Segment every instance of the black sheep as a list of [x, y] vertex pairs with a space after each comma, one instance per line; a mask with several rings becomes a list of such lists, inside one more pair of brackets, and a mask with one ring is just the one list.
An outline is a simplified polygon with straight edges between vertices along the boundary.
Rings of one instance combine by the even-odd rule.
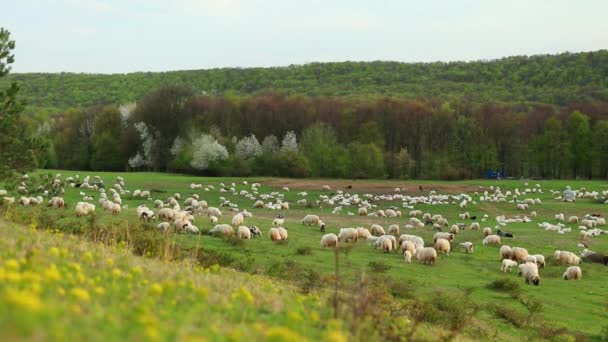
[[508, 237], [513, 238], [513, 234], [510, 232], [504, 232], [499, 229], [498, 229], [496, 233], [497, 233], [498, 236], [503, 237]]

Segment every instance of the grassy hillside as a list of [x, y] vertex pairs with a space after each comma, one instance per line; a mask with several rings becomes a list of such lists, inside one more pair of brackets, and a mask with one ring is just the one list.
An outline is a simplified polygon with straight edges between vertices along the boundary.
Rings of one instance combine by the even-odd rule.
[[[440, 256], [438, 264], [432, 267], [414, 263], [406, 264], [398, 253], [386, 254], [372, 248], [363, 241], [339, 252], [341, 288], [380, 289], [390, 293], [392, 304], [383, 307], [398, 311], [398, 303], [405, 305], [403, 315], [413, 322], [437, 325], [444, 333], [455, 329], [461, 338], [504, 340], [528, 338], [553, 340], [576, 336], [590, 340], [601, 340], [606, 333], [608, 278], [607, 268], [599, 264], [583, 263], [583, 281], [565, 281], [560, 278], [566, 267], [559, 264], [550, 257], [556, 249], [578, 252], [579, 233], [576, 224], [571, 232], [563, 235], [537, 228], [537, 223], [545, 221], [555, 223], [555, 213], [562, 212], [567, 216], [606, 212], [606, 205], [591, 199], [581, 199], [571, 205], [554, 199], [550, 190], [561, 190], [567, 185], [599, 191], [608, 189], [604, 181], [540, 181], [542, 192], [521, 196], [541, 199], [543, 203], [531, 207], [539, 216], [531, 223], [510, 223], [506, 229], [514, 233], [514, 240], [503, 239], [503, 244], [525, 247], [532, 253], [546, 255], [547, 267], [541, 270], [541, 286], [526, 286], [515, 272], [501, 273], [497, 246], [482, 246], [482, 232], [467, 230], [458, 234], [449, 256]], [[133, 252], [155, 258], [166, 256], [167, 245], [195, 258], [204, 267], [219, 264], [249, 273], [266, 275], [287, 281], [306, 293], [321, 293], [333, 284], [334, 251], [319, 249], [320, 231], [299, 223], [304, 214], [315, 213], [328, 223], [328, 232], [336, 232], [342, 227], [397, 224], [403, 228], [407, 218], [351, 217], [347, 212], [356, 212], [356, 208], [345, 207], [340, 214], [330, 214], [334, 206], [302, 206], [296, 204], [300, 191], [306, 191], [309, 202], [329, 193], [320, 191], [322, 184], [330, 184], [334, 190], [352, 185], [351, 193], [392, 193], [395, 187], [406, 187], [405, 193], [419, 196], [436, 187], [440, 193], [474, 193], [498, 184], [503, 191], [533, 187], [535, 182], [526, 185], [521, 181], [416, 182], [247, 179], [249, 183], [261, 181], [260, 194], [269, 194], [287, 185], [291, 190], [283, 194], [292, 207], [283, 213], [287, 219], [285, 225], [289, 232], [289, 242], [276, 244], [268, 240], [267, 233], [276, 211], [252, 208], [252, 201], [238, 194], [242, 190], [250, 190], [250, 186], [241, 183], [244, 179], [220, 179], [149, 173], [122, 173], [128, 189], [150, 189], [154, 198], [164, 199], [179, 191], [183, 199], [196, 192], [212, 206], [219, 206], [222, 197], [255, 214], [245, 224], [260, 226], [265, 238], [245, 241], [205, 236], [174, 234], [164, 235], [155, 228], [156, 223], [138, 224], [134, 208], [141, 203], [153, 203], [123, 195], [123, 203], [129, 206], [117, 217], [98, 210], [96, 219], [75, 218], [72, 205], [81, 200], [78, 189], [68, 189], [64, 198], [71, 208], [55, 211], [38, 208], [13, 208], [5, 212], [5, 218], [25, 222], [33, 221], [41, 228], [55, 228], [65, 232], [77, 232], [94, 239], [104, 236], [125, 242]], [[513, 203], [478, 202], [465, 209], [480, 219], [487, 213], [490, 219], [480, 225], [495, 227], [494, 216], [504, 214], [510, 217], [530, 213], [516, 210]], [[265, 326], [277, 321], [297, 333], [315, 339], [327, 332], [323, 330], [312, 332], [309, 326], [293, 327], [281, 317], [285, 312], [280, 310], [269, 312]], [[433, 206], [421, 204], [415, 207], [425, 212], [440, 213], [452, 223], [459, 222], [458, 213], [464, 211], [454, 204]], [[588, 241], [591, 250], [605, 253], [608, 249], [606, 234]], [[321, 317], [328, 317], [327, 301], [316, 301], [311, 304]], [[237, 194], [219, 192], [219, 182], [237, 183]], [[428, 228], [409, 231], [424, 238], [428, 246], [434, 232]], [[456, 247], [462, 241], [473, 241], [475, 252], [469, 255]], [[197, 217], [195, 223], [204, 233], [213, 227], [205, 217]], [[215, 190], [192, 190], [187, 186], [192, 182], [215, 185]], [[118, 173], [96, 173], [110, 186]], [[233, 215], [223, 206], [221, 223], [229, 223]], [[379, 200], [373, 203], [385, 209], [400, 202]], [[177, 282], [183, 277], [181, 269], [171, 265], [172, 270]], [[104, 267], [104, 259], [95, 254], [95, 267]], [[399, 322], [391, 314], [380, 322]], [[239, 281], [229, 287], [231, 292], [240, 290]], [[284, 308], [300, 310], [293, 301]], [[244, 328], [243, 336], [259, 336]], [[187, 268], [186, 274], [195, 276], [198, 271]], [[253, 298], [267, 298], [255, 292]], [[403, 329], [408, 323], [394, 323]], [[62, 171], [64, 177], [76, 174]], [[372, 281], [361, 280], [362, 273]], [[311, 312], [298, 312], [302, 318]], [[157, 265], [164, 265], [156, 261], [144, 261]], [[127, 274], [130, 266], [120, 269]], [[424, 193], [418, 190], [419, 185], [424, 186]], [[171, 338], [178, 333], [167, 332]], [[111, 273], [112, 266], [104, 269]], [[406, 215], [408, 209], [400, 208]]]
[[13, 74], [0, 81], [0, 88], [12, 81], [18, 81], [31, 112], [41, 108], [63, 109], [101, 104], [119, 104], [137, 100], [164, 84], [182, 84], [191, 87], [197, 95], [203, 92], [210, 94], [255, 94], [273, 92], [296, 95], [359, 96], [365, 97], [390, 95], [399, 97], [414, 98], [466, 99], [481, 102], [512, 102], [531, 101], [558, 104], [578, 102], [608, 101], [608, 51], [600, 50], [595, 52], [553, 55], [519, 56], [490, 61], [434, 63], [363, 62], [317, 63], [269, 68], [233, 68], [162, 72], [145, 72], [113, 75], [64, 73], [56, 74]]
[[0, 304], [3, 308], [0, 314], [0, 339], [5, 341], [14, 340], [83, 341], [133, 340], [228, 341], [251, 340], [288, 341], [308, 339], [342, 341], [346, 337], [339, 321], [328, 320], [329, 311], [324, 307], [324, 298], [319, 294], [301, 295], [294, 287], [259, 276], [253, 276], [218, 267], [202, 268], [189, 261], [172, 263], [132, 256], [124, 245], [106, 247], [55, 231], [38, 231], [0, 221]]

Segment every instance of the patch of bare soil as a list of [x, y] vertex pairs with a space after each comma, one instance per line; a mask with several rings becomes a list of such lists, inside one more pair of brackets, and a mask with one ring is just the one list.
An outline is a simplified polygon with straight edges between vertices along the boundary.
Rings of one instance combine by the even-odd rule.
[[[281, 188], [286, 186], [293, 190], [309, 190], [321, 191], [324, 185], [330, 186], [332, 192], [339, 190], [350, 191], [360, 193], [371, 193], [375, 194], [384, 193], [384, 194], [393, 193], [396, 187], [402, 189], [401, 193], [412, 195], [425, 195], [432, 190], [436, 190], [440, 193], [452, 193], [457, 194], [465, 192], [473, 192], [480, 189], [476, 186], [458, 183], [417, 183], [414, 181], [388, 181], [328, 179], [324, 180], [298, 179], [280, 178], [266, 178], [259, 181], [269, 187]], [[419, 188], [422, 187], [422, 192]]]

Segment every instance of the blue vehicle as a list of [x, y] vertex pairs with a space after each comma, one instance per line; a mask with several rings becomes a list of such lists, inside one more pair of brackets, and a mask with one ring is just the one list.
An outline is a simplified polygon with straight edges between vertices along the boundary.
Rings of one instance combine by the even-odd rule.
[[485, 178], [488, 179], [503, 179], [505, 178], [504, 171], [496, 170], [486, 170], [485, 174]]

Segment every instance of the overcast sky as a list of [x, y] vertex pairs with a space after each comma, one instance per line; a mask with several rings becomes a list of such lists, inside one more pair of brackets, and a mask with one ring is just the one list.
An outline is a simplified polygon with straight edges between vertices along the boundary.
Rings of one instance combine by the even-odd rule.
[[0, 26], [8, 28], [17, 44], [14, 72], [75, 72], [118, 73], [138, 71], [158, 71], [223, 67], [280, 66], [313, 62], [386, 60], [416, 62], [491, 59], [514, 55], [588, 51], [608, 48], [608, 0], [416, 0], [373, 0], [367, 1], [345, 0], [40, 0], [7, 0], [1, 5]]

